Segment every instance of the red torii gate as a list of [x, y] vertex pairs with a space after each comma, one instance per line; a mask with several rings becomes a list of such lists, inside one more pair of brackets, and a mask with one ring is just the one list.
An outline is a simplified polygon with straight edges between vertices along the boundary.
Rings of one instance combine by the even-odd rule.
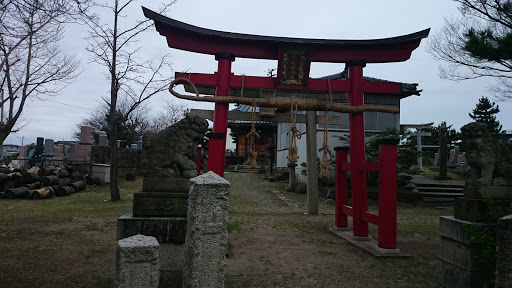
[[[430, 29], [399, 37], [371, 40], [328, 40], [261, 36], [226, 32], [207, 29], [194, 26], [168, 18], [143, 7], [144, 15], [154, 21], [157, 31], [166, 38], [169, 47], [199, 53], [214, 55], [218, 63], [218, 70], [215, 74], [176, 73], [176, 78], [186, 78], [196, 85], [216, 87], [216, 97], [229, 96], [231, 87], [237, 87], [271, 89], [280, 89], [333, 92], [349, 92], [349, 106], [364, 106], [364, 93], [400, 94], [401, 83], [382, 81], [367, 81], [363, 79], [363, 68], [369, 63], [401, 62], [409, 59], [413, 50], [418, 47], [422, 39], [427, 37]], [[379, 238], [379, 247], [385, 249], [396, 249], [396, 207], [394, 216], [379, 220], [379, 216], [367, 212], [366, 171], [378, 169], [382, 170], [383, 165], [369, 163], [365, 161], [364, 122], [363, 113], [350, 113], [349, 119], [350, 135], [350, 165], [345, 161], [344, 170], [351, 170], [351, 184], [354, 204], [352, 208], [336, 207], [336, 224], [346, 228], [346, 214], [353, 217], [353, 235], [364, 238], [368, 236], [368, 222], [379, 225], [379, 229], [389, 227], [393, 235], [384, 241]], [[209, 144], [208, 169], [223, 177], [229, 104], [215, 103], [212, 137]], [[277, 77], [236, 76], [231, 71], [231, 64], [235, 57], [278, 60]], [[344, 80], [309, 79], [310, 62], [346, 63], [349, 68], [349, 78]], [[396, 196], [396, 182], [379, 188], [394, 189]], [[380, 156], [395, 158], [394, 168], [396, 172], [396, 144], [394, 154]], [[396, 197], [392, 201], [396, 204]]]

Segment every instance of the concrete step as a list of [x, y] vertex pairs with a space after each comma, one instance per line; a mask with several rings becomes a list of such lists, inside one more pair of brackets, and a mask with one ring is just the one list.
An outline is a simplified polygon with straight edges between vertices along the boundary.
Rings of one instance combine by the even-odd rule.
[[464, 189], [462, 188], [464, 187], [434, 187], [430, 186], [418, 187], [417, 185], [417, 189], [421, 192], [436, 192], [443, 193], [441, 192], [452, 193], [462, 193]]
[[440, 183], [442, 182], [434, 183], [424, 183], [418, 182], [420, 183], [416, 183], [412, 182], [418, 187], [416, 188], [420, 189], [420, 187], [436, 187], [455, 188], [463, 188], [464, 186], [464, 184], [449, 183]]
[[259, 169], [239, 169], [237, 170], [232, 172], [247, 173], [258, 173]]
[[423, 195], [423, 204], [429, 206], [440, 206], [453, 205], [454, 198], [461, 197], [463, 196], [464, 186], [463, 184], [451, 183], [432, 182], [422, 182], [414, 183], [419, 193]]
[[463, 195], [463, 193], [459, 193], [441, 192], [421, 192], [420, 190], [420, 192], [424, 197], [429, 198], [444, 198], [442, 199], [449, 198], [453, 198], [451, 199], [458, 197], [462, 197]]
[[424, 199], [421, 205], [424, 206], [434, 207], [439, 206], [452, 206], [453, 208], [453, 199], [449, 198], [424, 198]]

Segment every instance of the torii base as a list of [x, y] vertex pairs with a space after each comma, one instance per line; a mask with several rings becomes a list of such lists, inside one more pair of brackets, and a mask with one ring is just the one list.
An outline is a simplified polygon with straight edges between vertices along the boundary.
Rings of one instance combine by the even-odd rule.
[[410, 255], [400, 251], [400, 249], [385, 249], [378, 247], [378, 242], [371, 237], [363, 237], [366, 239], [356, 239], [353, 234], [352, 230], [348, 228], [338, 227], [333, 227], [331, 230], [333, 233], [342, 238], [353, 245], [358, 247], [366, 251], [376, 257], [397, 257], [402, 258], [411, 257]]

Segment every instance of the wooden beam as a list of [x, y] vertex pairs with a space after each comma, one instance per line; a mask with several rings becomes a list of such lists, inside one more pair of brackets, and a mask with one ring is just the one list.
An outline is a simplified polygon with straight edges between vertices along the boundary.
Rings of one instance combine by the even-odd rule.
[[[303, 89], [278, 89], [278, 91], [284, 94], [292, 94], [299, 98], [311, 97], [311, 93], [326, 97], [330, 90], [333, 95], [333, 101], [340, 101], [347, 100], [347, 92], [350, 91], [350, 84], [347, 79], [338, 80], [316, 79], [309, 78], [307, 86]], [[230, 83], [231, 91], [230, 96], [240, 96], [242, 86], [244, 89], [244, 97], [260, 97], [257, 93], [250, 92], [256, 89], [268, 89], [272, 90], [277, 89], [277, 77], [271, 77], [245, 76], [240, 76], [232, 74]], [[202, 94], [211, 95], [215, 95], [215, 89], [217, 74], [185, 73], [175, 72], [175, 78], [184, 78], [190, 80], [198, 89], [201, 88], [205, 91], [198, 91]], [[377, 81], [363, 80], [363, 93], [401, 95], [401, 83], [388, 81]], [[185, 85], [186, 92], [195, 92], [189, 85]], [[280, 97], [282, 95], [275, 95]]]
[[[291, 118], [290, 113], [275, 113], [274, 116], [263, 116], [257, 113], [256, 113], [255, 117], [255, 121], [262, 121], [284, 123], [291, 123]], [[228, 117], [229, 120], [233, 120], [252, 121], [252, 112], [230, 111], [229, 110]], [[213, 119], [214, 110], [191, 109], [190, 113], [201, 116], [206, 119]], [[334, 125], [339, 124], [341, 120], [341, 116], [329, 116], [328, 119], [329, 125]], [[306, 114], [297, 114], [296, 123], [306, 123]], [[323, 115], [317, 115], [317, 123], [323, 123], [324, 119]]]
[[[195, 86], [191, 80], [186, 78], [176, 78], [170, 83], [169, 92], [176, 97], [182, 99], [194, 101], [227, 104], [235, 103], [249, 105], [255, 105], [260, 107], [265, 107], [281, 109], [289, 109], [292, 105], [301, 111], [329, 111], [345, 113], [361, 113], [367, 111], [371, 111], [398, 114], [401, 111], [397, 108], [386, 106], [363, 105], [363, 95], [361, 94], [361, 105], [349, 105], [337, 103], [333, 101], [328, 101], [308, 98], [308, 99], [278, 97], [264, 98], [252, 98], [228, 96], [229, 92], [227, 91], [223, 93], [227, 95], [207, 96], [201, 97]], [[180, 84], [189, 84], [193, 86], [196, 96], [181, 94], [174, 90], [174, 87]]]

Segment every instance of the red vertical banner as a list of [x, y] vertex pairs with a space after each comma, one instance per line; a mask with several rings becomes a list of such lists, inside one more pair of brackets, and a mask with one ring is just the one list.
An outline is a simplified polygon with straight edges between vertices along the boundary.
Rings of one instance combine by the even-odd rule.
[[[212, 135], [209, 141], [208, 164], [208, 171], [212, 171], [222, 177], [224, 173], [225, 152], [227, 127], [229, 104], [224, 104], [216, 103], [215, 105]], [[218, 67], [216, 83], [216, 97], [222, 97], [229, 96], [231, 76], [231, 62], [235, 61], [235, 56], [230, 53], [216, 53], [215, 58], [218, 62]]]
[[342, 207], [348, 204], [348, 172], [343, 170], [343, 164], [348, 162], [348, 147], [335, 147], [334, 149], [336, 154], [335, 157], [335, 222], [335, 228], [348, 228], [348, 219], [347, 215], [342, 212]]
[[[365, 146], [364, 123], [364, 117], [362, 112], [360, 113], [351, 113], [349, 117], [350, 136], [351, 166], [351, 185], [352, 197], [353, 219], [353, 228], [354, 236], [365, 237], [369, 236], [368, 223], [362, 220], [361, 213], [367, 211], [366, 171], [361, 170], [365, 160]], [[363, 82], [363, 69], [365, 66], [365, 62], [360, 60], [354, 60], [347, 63], [349, 70], [350, 91], [349, 94], [349, 106], [355, 106], [364, 105]]]
[[379, 211], [378, 244], [379, 247], [385, 249], [396, 249], [397, 217], [397, 145], [399, 141], [398, 139], [381, 139], [377, 142], [379, 145], [379, 160], [380, 164], [379, 175], [379, 199], [378, 203]]

